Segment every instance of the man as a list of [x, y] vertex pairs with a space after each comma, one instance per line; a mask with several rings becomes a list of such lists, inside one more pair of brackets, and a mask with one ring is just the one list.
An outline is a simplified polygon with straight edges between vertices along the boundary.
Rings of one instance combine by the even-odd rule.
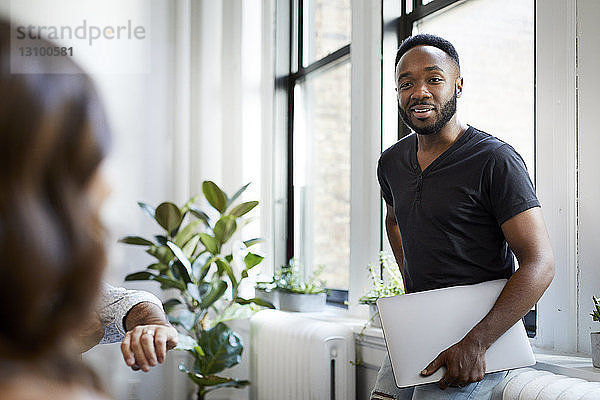
[[166, 352], [177, 345], [178, 334], [174, 327], [168, 322], [159, 299], [150, 293], [143, 291], [129, 290], [103, 283], [95, 315], [90, 320], [77, 339], [81, 352], [86, 351], [98, 344], [121, 342], [121, 350], [126, 364], [134, 370], [142, 370], [147, 373], [151, 367], [164, 362], [166, 356]]
[[[388, 358], [381, 367], [371, 399], [489, 399], [494, 386], [506, 376], [506, 372], [485, 375], [485, 352], [503, 333], [525, 315], [538, 300], [550, 283], [554, 274], [554, 261], [539, 203], [522, 159], [511, 146], [458, 120], [456, 112], [457, 98], [461, 97], [463, 87], [458, 54], [448, 41], [433, 35], [418, 35], [406, 39], [398, 49], [395, 70], [400, 115], [405, 123], [415, 132], [402, 139], [384, 152], [379, 160], [378, 175], [383, 197], [387, 203], [386, 231], [408, 293], [504, 278], [510, 278], [493, 308], [462, 340], [442, 352], [421, 372], [429, 376], [444, 365], [447, 369], [442, 379], [436, 384], [400, 389], [395, 386]], [[519, 263], [519, 268], [515, 273], [513, 252]]]

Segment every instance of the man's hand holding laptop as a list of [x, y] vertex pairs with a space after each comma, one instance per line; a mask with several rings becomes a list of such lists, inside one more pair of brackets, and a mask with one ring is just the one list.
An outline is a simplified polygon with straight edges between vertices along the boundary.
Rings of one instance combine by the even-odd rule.
[[444, 365], [447, 370], [444, 376], [438, 383], [441, 389], [445, 389], [449, 386], [463, 387], [470, 383], [482, 380], [484, 376], [486, 368], [485, 355], [487, 348], [483, 347], [476, 341], [470, 339], [468, 335], [464, 339], [439, 354], [420, 374], [428, 377]]
[[443, 365], [447, 368], [445, 375], [438, 383], [442, 390], [450, 386], [462, 386], [483, 379], [486, 367], [485, 360], [485, 352], [495, 341], [533, 307], [550, 283], [554, 274], [553, 256], [539, 208], [534, 208], [521, 213], [505, 222], [501, 228], [510, 247], [515, 254], [520, 266], [508, 281], [490, 312], [460, 341], [442, 352], [422, 371], [422, 375], [427, 376], [431, 375]]

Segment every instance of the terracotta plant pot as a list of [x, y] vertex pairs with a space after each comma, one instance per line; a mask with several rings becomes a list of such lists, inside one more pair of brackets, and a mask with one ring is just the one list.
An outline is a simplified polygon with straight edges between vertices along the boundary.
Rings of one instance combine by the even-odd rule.
[[591, 335], [591, 340], [592, 360], [593, 366], [597, 368], [600, 368], [600, 332], [592, 332]]

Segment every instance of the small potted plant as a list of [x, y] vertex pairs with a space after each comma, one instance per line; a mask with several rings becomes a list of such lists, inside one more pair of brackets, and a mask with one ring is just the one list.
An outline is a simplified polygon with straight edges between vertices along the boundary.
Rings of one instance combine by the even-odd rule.
[[263, 300], [272, 304], [275, 308], [279, 308], [279, 298], [277, 290], [277, 286], [275, 282], [271, 281], [272, 282], [257, 282], [255, 286], [255, 297]]
[[324, 268], [322, 265], [318, 266], [308, 278], [304, 278], [303, 268], [297, 259], [291, 259], [289, 263], [280, 267], [275, 273], [271, 285], [275, 285], [275, 303], [278, 303], [280, 309], [286, 311], [313, 312], [321, 310], [324, 306], [326, 302], [326, 289], [324, 288], [325, 282], [319, 280], [319, 276], [322, 272]]
[[[591, 338], [592, 358], [593, 366], [600, 369], [600, 330], [595, 332], [591, 332]], [[600, 322], [600, 300], [594, 296], [592, 297], [594, 304], [594, 309], [591, 314], [593, 321]]]
[[402, 277], [398, 266], [391, 256], [382, 251], [379, 254], [379, 260], [377, 264], [371, 263], [368, 265], [369, 275], [371, 280], [372, 286], [363, 296], [359, 298], [359, 303], [369, 305], [370, 313], [370, 317], [369, 321], [373, 327], [381, 327], [381, 323], [376, 304], [377, 299], [384, 297], [389, 297], [405, 293]]

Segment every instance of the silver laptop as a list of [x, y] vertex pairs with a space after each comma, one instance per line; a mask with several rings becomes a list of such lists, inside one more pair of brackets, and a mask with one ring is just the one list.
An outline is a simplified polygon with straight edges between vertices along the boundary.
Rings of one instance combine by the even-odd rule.
[[[445, 372], [445, 366], [426, 378], [419, 373], [442, 351], [461, 340], [491, 309], [508, 280], [502, 279], [473, 285], [453, 287], [378, 299], [377, 304], [381, 319], [385, 339], [397, 387], [405, 387], [435, 382], [439, 381]], [[518, 321], [486, 351], [486, 373], [528, 366], [535, 364], [535, 359], [522, 321]]]

